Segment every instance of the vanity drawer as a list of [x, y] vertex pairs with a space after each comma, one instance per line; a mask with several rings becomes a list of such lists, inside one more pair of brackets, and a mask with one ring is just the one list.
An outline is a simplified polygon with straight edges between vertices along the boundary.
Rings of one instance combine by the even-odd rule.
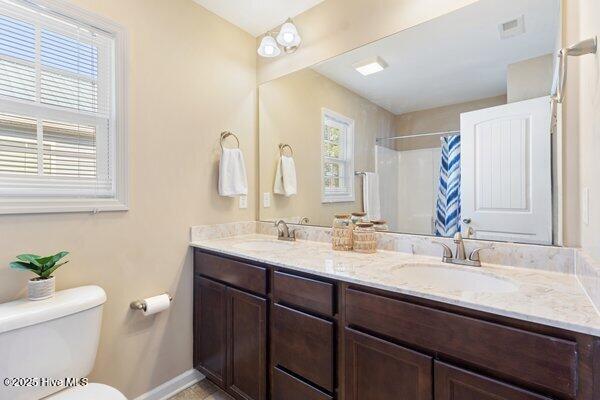
[[439, 400], [474, 399], [481, 400], [551, 400], [551, 399], [499, 381], [483, 376], [440, 362], [435, 362], [434, 369], [435, 382], [434, 389], [435, 394], [434, 399]]
[[202, 252], [198, 249], [195, 249], [194, 256], [194, 269], [195, 273], [223, 282], [227, 283], [233, 286], [256, 293], [266, 295], [267, 293], [267, 272], [265, 268], [260, 267], [229, 259], [216, 256]]
[[332, 284], [311, 279], [292, 275], [281, 272], [275, 272], [273, 280], [273, 291], [274, 301], [298, 307], [301, 309], [327, 316], [333, 316], [334, 312], [333, 307], [333, 299], [334, 287]]
[[273, 379], [271, 400], [332, 400], [332, 397], [295, 378], [289, 374], [277, 368], [273, 368]]
[[577, 388], [577, 345], [573, 342], [509, 327], [426, 307], [363, 292], [352, 289], [346, 289], [345, 311], [347, 324], [381, 334], [402, 342], [455, 358], [507, 378], [553, 392], [563, 394], [573, 398]]
[[333, 344], [334, 338], [333, 323], [280, 305], [276, 304], [273, 307], [271, 341], [272, 339], [272, 354], [273, 366], [280, 366], [306, 379], [329, 392], [333, 392], [333, 372], [334, 360]]

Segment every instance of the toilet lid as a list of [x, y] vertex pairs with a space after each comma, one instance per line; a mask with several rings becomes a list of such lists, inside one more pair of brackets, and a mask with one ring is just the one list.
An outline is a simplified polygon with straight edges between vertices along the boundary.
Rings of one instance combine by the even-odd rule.
[[97, 383], [90, 383], [84, 386], [79, 386], [63, 390], [55, 394], [44, 399], [45, 400], [127, 400], [127, 398], [120, 392], [116, 389], [110, 386]]

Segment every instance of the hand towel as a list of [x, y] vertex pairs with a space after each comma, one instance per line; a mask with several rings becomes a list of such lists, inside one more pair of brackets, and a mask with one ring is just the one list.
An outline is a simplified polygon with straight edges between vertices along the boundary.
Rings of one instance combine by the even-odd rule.
[[380, 220], [381, 217], [378, 173], [366, 172], [363, 178], [363, 204], [364, 212], [366, 212], [368, 220]]
[[288, 197], [297, 194], [297, 181], [295, 165], [293, 157], [281, 156], [279, 161], [277, 167], [274, 185], [274, 193], [287, 196]]
[[247, 178], [243, 154], [240, 149], [223, 148], [219, 166], [219, 177], [218, 188], [220, 196], [234, 197], [243, 195], [247, 195], [248, 191], [247, 186]]

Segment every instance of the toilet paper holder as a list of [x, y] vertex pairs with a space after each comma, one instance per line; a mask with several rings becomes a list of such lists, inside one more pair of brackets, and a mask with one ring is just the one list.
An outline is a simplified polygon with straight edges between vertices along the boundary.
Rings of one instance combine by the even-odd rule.
[[[143, 299], [141, 300], [136, 300], [130, 303], [130, 308], [136, 310], [146, 311], [146, 304], [144, 300]], [[173, 297], [168, 293], [163, 293], [166, 294], [167, 294], [169, 298], [170, 303], [171, 302], [173, 301]]]

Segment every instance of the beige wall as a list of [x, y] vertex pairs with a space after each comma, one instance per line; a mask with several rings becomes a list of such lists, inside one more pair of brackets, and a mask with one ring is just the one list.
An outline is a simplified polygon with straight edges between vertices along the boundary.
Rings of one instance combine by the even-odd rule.
[[[579, 64], [578, 71], [580, 76], [578, 97], [579, 105], [579, 124], [580, 140], [579, 144], [580, 152], [580, 180], [581, 190], [589, 189], [589, 222], [583, 221], [585, 214], [582, 206], [581, 243], [583, 248], [593, 255], [596, 259], [600, 259], [600, 180], [597, 175], [600, 168], [598, 161], [598, 154], [600, 154], [600, 52], [594, 55], [587, 55], [577, 59], [570, 58], [569, 62], [574, 61]], [[596, 0], [579, 0], [579, 8], [578, 41], [594, 36], [600, 37], [600, 3]]]
[[261, 85], [259, 91], [260, 164], [260, 193], [272, 192], [276, 167], [279, 155], [278, 144], [285, 143], [292, 146], [297, 170], [298, 194], [289, 198], [279, 195], [272, 195], [271, 207], [267, 208], [260, 207], [260, 219], [267, 220], [284, 217], [308, 216], [311, 224], [322, 225], [330, 225], [334, 214], [343, 212], [362, 211], [361, 192], [362, 188], [360, 178], [355, 178], [355, 202], [321, 204], [321, 109], [326, 108], [355, 120], [355, 170], [366, 171], [375, 171], [374, 145], [375, 137], [386, 136], [391, 132], [394, 115], [309, 68]]
[[511, 103], [550, 95], [552, 87], [554, 72], [554, 54], [548, 54], [541, 56], [525, 60], [509, 65], [507, 69], [507, 94], [508, 102]]
[[273, 59], [260, 59], [258, 65], [258, 81], [261, 83], [320, 62], [332, 57], [403, 30], [475, 2], [475, 0], [358, 0], [327, 0], [294, 18], [294, 21], [299, 28], [303, 39], [302, 45], [296, 53]]
[[[0, 301], [7, 301], [23, 295], [29, 275], [5, 267], [13, 256], [25, 252], [46, 254], [62, 250], [71, 251], [70, 262], [56, 273], [59, 289], [97, 283], [107, 291], [99, 353], [91, 379], [115, 386], [131, 399], [192, 368], [192, 253], [188, 245], [189, 227], [197, 224], [254, 219], [256, 215], [256, 58], [254, 38], [188, 0], [75, 0], [76, 4], [109, 18], [126, 27], [130, 35], [129, 105], [131, 211], [109, 213], [0, 216]], [[216, 164], [218, 157], [218, 135], [222, 129], [229, 129], [239, 134], [249, 173], [249, 208], [241, 211], [234, 200], [220, 198], [216, 191]], [[171, 310], [148, 318], [129, 310], [129, 301], [161, 293], [166, 290], [175, 295]]]
[[[406, 113], [395, 116], [394, 131], [394, 136], [404, 136], [425, 133], [456, 131], [460, 130], [460, 114], [466, 112], [487, 108], [504, 104], [506, 104], [506, 95], [494, 97], [463, 103]], [[398, 150], [410, 150], [437, 147], [440, 147], [440, 136], [430, 136], [428, 137], [398, 140], [389, 142], [390, 146]]]

